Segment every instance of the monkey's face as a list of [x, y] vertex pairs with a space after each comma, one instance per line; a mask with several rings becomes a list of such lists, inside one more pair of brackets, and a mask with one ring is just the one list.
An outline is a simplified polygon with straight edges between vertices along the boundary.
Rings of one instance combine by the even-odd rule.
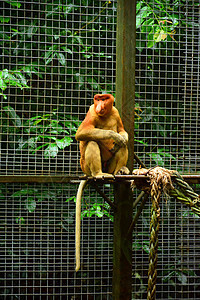
[[94, 104], [95, 110], [98, 115], [102, 117], [107, 115], [111, 111], [113, 106], [114, 98], [111, 94], [98, 94], [94, 96]]

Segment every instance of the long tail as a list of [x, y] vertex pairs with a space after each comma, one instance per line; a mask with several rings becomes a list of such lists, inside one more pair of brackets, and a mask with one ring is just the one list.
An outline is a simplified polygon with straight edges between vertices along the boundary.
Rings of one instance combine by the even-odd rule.
[[84, 189], [87, 183], [87, 180], [84, 180], [80, 182], [76, 197], [76, 273], [80, 268], [80, 240], [81, 222], [81, 200], [83, 192]]

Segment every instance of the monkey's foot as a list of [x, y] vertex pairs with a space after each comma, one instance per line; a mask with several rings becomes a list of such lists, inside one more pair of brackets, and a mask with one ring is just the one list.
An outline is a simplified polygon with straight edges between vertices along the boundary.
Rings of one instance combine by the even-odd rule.
[[93, 177], [100, 178], [104, 177], [107, 178], [111, 178], [111, 179], [115, 177], [111, 174], [107, 173], [100, 173], [98, 174], [97, 174]]
[[129, 175], [130, 173], [129, 169], [125, 166], [124, 166], [115, 174], [118, 175]]

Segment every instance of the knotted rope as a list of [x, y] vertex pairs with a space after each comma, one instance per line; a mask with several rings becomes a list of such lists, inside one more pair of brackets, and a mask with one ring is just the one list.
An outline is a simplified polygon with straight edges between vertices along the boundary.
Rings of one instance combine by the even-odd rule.
[[178, 172], [173, 171], [160, 167], [156, 167], [148, 170], [143, 168], [132, 171], [134, 175], [146, 175], [150, 178], [150, 182], [147, 181], [148, 185], [142, 186], [140, 179], [134, 180], [133, 184], [140, 189], [145, 191], [151, 194], [152, 207], [151, 210], [150, 235], [150, 242], [149, 249], [150, 247], [149, 258], [148, 284], [147, 293], [147, 300], [154, 300], [156, 295], [157, 268], [158, 237], [159, 228], [160, 224], [160, 207], [159, 205], [162, 192], [166, 195], [168, 195], [175, 198], [179, 201], [191, 208], [192, 211], [200, 216], [200, 196], [194, 192], [192, 188], [185, 182]]

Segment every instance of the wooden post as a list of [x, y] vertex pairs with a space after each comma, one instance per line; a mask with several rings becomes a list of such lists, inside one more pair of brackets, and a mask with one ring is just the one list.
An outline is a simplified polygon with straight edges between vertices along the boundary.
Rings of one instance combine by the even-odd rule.
[[118, 0], [117, 13], [117, 38], [116, 61], [116, 106], [118, 109], [122, 119], [125, 129], [129, 135], [129, 154], [128, 167], [132, 172], [134, 160], [134, 120], [135, 98], [135, 59], [136, 31], [136, 0]]
[[[129, 157], [127, 166], [132, 172], [134, 160], [134, 111], [135, 103], [134, 99], [135, 93], [135, 52], [136, 24], [135, 20], [136, 12], [136, 0], [118, 0], [117, 15], [117, 53], [116, 92], [116, 106], [120, 113], [125, 129], [129, 135]], [[115, 203], [117, 207], [114, 218], [114, 238], [113, 261], [113, 300], [132, 300], [132, 237], [128, 237], [127, 234], [132, 221], [133, 211], [133, 198], [129, 183], [115, 184]]]
[[132, 288], [132, 238], [129, 236], [128, 238], [128, 230], [132, 222], [133, 211], [133, 207], [132, 192], [129, 183], [122, 183], [115, 185], [115, 203], [117, 207], [114, 217], [114, 238], [113, 261], [113, 279], [112, 283], [113, 293], [113, 300], [131, 300]]

